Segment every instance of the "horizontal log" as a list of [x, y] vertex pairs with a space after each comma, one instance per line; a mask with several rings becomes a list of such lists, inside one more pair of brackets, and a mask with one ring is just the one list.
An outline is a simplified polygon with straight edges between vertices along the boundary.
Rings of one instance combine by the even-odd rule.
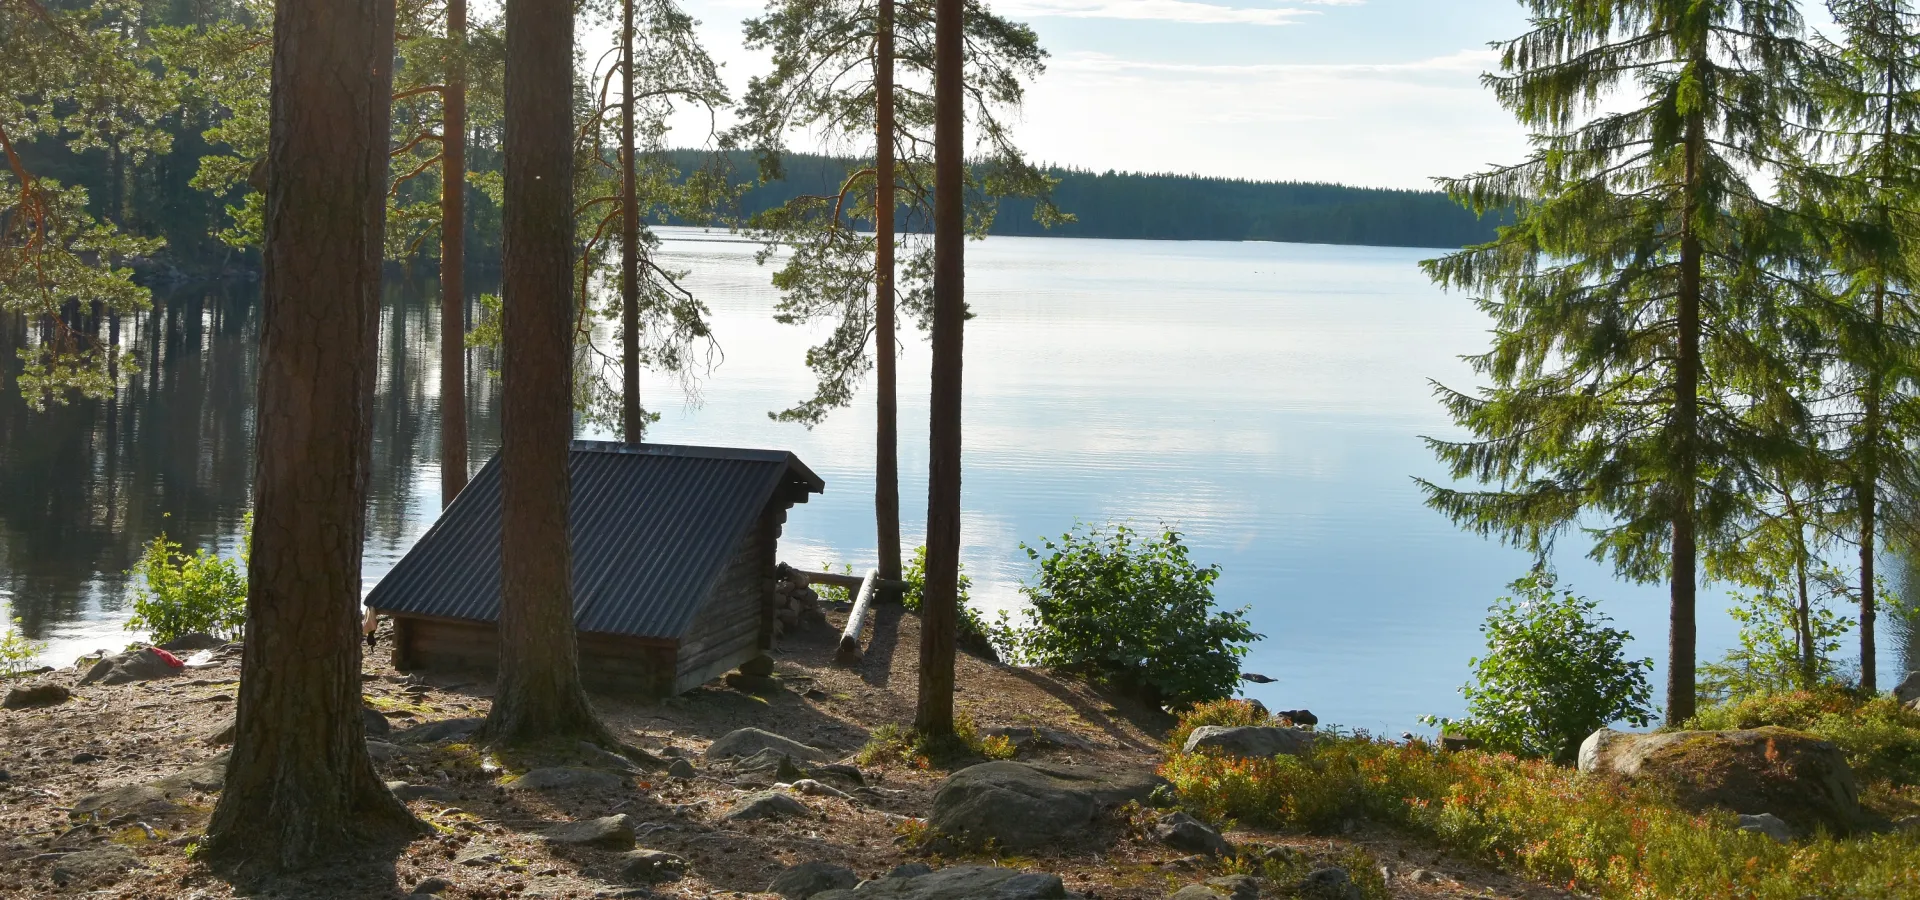
[[[793, 570], [791, 575], [810, 585], [821, 584], [858, 591], [866, 580], [863, 576], [825, 572], [816, 572]], [[905, 581], [881, 579], [874, 575], [876, 587], [883, 590], [897, 592], [906, 590], [909, 586]]]

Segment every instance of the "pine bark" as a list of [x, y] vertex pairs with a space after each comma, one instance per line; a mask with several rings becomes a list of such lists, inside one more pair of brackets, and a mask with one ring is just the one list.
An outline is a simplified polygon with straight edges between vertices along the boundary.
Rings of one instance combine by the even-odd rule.
[[[876, 472], [875, 509], [880, 578], [891, 581], [901, 579], [901, 549], [898, 462], [897, 346], [895, 316], [895, 220], [896, 198], [894, 143], [894, 0], [879, 0], [876, 42], [875, 83], [876, 97], [875, 306], [876, 402]], [[886, 596], [897, 601], [897, 592], [888, 591]]]
[[501, 576], [498, 684], [481, 740], [496, 744], [524, 744], [570, 736], [607, 737], [585, 696], [579, 677], [570, 580], [571, 560], [567, 517], [570, 497], [568, 461], [572, 427], [572, 340], [574, 321], [571, 299], [573, 155], [571, 105], [563, 100], [572, 95], [573, 15], [569, 0], [507, 0], [504, 168], [503, 277]]
[[443, 102], [442, 149], [441, 368], [440, 372], [442, 495], [443, 508], [451, 503], [468, 482], [468, 436], [465, 395], [465, 315], [464, 261], [466, 102], [464, 51], [467, 26], [465, 0], [447, 0], [446, 19], [447, 36], [456, 53], [449, 61]]
[[930, 414], [930, 453], [926, 577], [921, 613], [922, 627], [916, 729], [934, 737], [952, 735], [958, 563], [961, 509], [963, 331], [965, 318], [964, 287], [963, 149], [962, 16], [964, 0], [937, 0], [935, 14], [935, 245]]
[[235, 737], [223, 791], [208, 827], [204, 853], [216, 863], [260, 872], [302, 869], [366, 842], [401, 839], [426, 830], [383, 785], [367, 756], [362, 716], [359, 610], [365, 503], [368, 495], [391, 87], [394, 9], [390, 0], [280, 0], [275, 15], [256, 428], [254, 537], [249, 569], [248, 614]]
[[[1859, 632], [1861, 663], [1861, 690], [1869, 695], [1877, 693], [1876, 586], [1877, 515], [1878, 487], [1880, 479], [1878, 451], [1881, 441], [1883, 390], [1878, 358], [1873, 361], [1874, 371], [1868, 381], [1863, 432], [1865, 460], [1858, 476], [1859, 550]], [[1875, 295], [1874, 306], [1875, 333], [1885, 327], [1885, 290], [1883, 286]]]
[[634, 0], [623, 0], [622, 44], [623, 50], [622, 65], [623, 101], [621, 115], [622, 203], [622, 306], [623, 440], [629, 444], [641, 442], [645, 426], [640, 400], [639, 227], [635, 125], [634, 44]]
[[1697, 213], [1701, 159], [1705, 148], [1705, 125], [1702, 113], [1696, 111], [1687, 116], [1684, 151], [1685, 159], [1681, 219], [1680, 283], [1677, 298], [1677, 330], [1672, 438], [1675, 461], [1671, 489], [1673, 509], [1671, 549], [1669, 661], [1666, 698], [1667, 723], [1674, 726], [1692, 717], [1696, 710], [1696, 645], [1697, 551], [1695, 514], [1698, 462], [1698, 395], [1701, 376], [1700, 327], [1703, 257]]

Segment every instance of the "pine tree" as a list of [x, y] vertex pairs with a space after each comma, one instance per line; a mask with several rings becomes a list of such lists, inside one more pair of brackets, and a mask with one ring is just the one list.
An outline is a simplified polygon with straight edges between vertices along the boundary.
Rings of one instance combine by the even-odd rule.
[[1770, 249], [1791, 225], [1750, 183], [1746, 173], [1769, 166], [1779, 141], [1809, 104], [1794, 75], [1807, 57], [1798, 10], [1789, 0], [1526, 0], [1533, 30], [1503, 45], [1502, 73], [1484, 78], [1498, 99], [1534, 132], [1535, 151], [1525, 162], [1442, 183], [1479, 213], [1518, 208], [1518, 220], [1494, 241], [1425, 264], [1436, 283], [1475, 294], [1496, 325], [1492, 348], [1471, 361], [1493, 384], [1474, 395], [1435, 386], [1443, 404], [1473, 439], [1427, 441], [1455, 477], [1491, 483], [1486, 490], [1465, 490], [1422, 481], [1430, 505], [1477, 533], [1494, 534], [1543, 554], [1564, 530], [1582, 523], [1593, 539], [1591, 554], [1631, 579], [1670, 583], [1670, 628], [1665, 710], [1669, 722], [1685, 721], [1696, 709], [1695, 610], [1700, 547], [1726, 541], [1753, 489], [1751, 473], [1790, 451], [1748, 414], [1753, 407], [1791, 402], [1774, 386], [1793, 369], [1749, 327], [1776, 319], [1795, 288], [1776, 277]]
[[1911, 497], [1916, 473], [1911, 447], [1920, 413], [1913, 391], [1920, 348], [1920, 306], [1913, 294], [1913, 254], [1920, 249], [1920, 93], [1920, 24], [1908, 0], [1836, 0], [1830, 5], [1844, 37], [1840, 44], [1819, 40], [1828, 64], [1817, 69], [1814, 83], [1826, 127], [1807, 140], [1805, 165], [1794, 168], [1782, 185], [1814, 222], [1830, 267], [1825, 302], [1810, 306], [1823, 339], [1815, 364], [1824, 382], [1827, 438], [1819, 449], [1831, 464], [1842, 490], [1834, 511], [1848, 518], [1858, 546], [1857, 597], [1862, 690], [1876, 691], [1877, 559], [1887, 498]]
[[[817, 380], [814, 396], [772, 417], [813, 426], [850, 403], [859, 382], [876, 365], [876, 527], [881, 577], [894, 580], [900, 572], [896, 380], [896, 314], [902, 306], [925, 328], [931, 325], [933, 250], [923, 234], [935, 225], [934, 101], [929, 86], [935, 71], [934, 7], [930, 2], [771, 0], [764, 16], [746, 23], [747, 45], [773, 51], [773, 72], [751, 80], [741, 108], [742, 122], [728, 137], [758, 152], [762, 181], [781, 179], [787, 140], [793, 131], [823, 132], [830, 140], [873, 150], [831, 195], [804, 195], [751, 219], [749, 225], [769, 245], [762, 262], [783, 246], [792, 254], [772, 280], [782, 293], [775, 318], [788, 325], [831, 320], [835, 327], [825, 342], [808, 350], [807, 363]], [[994, 14], [977, 0], [965, 7], [964, 112], [978, 135], [984, 159], [962, 170], [962, 221], [967, 233], [981, 237], [992, 224], [1000, 200], [1017, 197], [1035, 200], [1034, 218], [1046, 226], [1066, 220], [1050, 201], [1052, 179], [1030, 164], [1012, 141], [1005, 117], [1020, 107], [1026, 82], [1043, 72], [1045, 56], [1032, 29]], [[909, 242], [904, 279], [896, 271], [898, 219]], [[874, 236], [853, 230], [857, 221], [873, 223]]]

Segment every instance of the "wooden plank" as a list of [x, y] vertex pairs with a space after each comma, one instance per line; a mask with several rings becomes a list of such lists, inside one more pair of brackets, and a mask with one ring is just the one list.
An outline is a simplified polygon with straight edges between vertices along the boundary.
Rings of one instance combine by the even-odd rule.
[[904, 591], [909, 587], [905, 581], [878, 579], [876, 572], [864, 577], [847, 574], [793, 570], [791, 574], [808, 584], [822, 584], [858, 591], [869, 577], [876, 579], [876, 586], [887, 591]]

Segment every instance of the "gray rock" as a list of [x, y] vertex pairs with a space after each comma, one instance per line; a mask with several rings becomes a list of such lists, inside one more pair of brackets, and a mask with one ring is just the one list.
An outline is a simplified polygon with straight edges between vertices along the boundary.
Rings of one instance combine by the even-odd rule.
[[800, 801], [785, 793], [773, 791], [763, 791], [745, 795], [735, 802], [724, 817], [729, 820], [773, 819], [812, 815], [812, 810]]
[[759, 695], [769, 695], [777, 693], [780, 689], [780, 681], [772, 676], [761, 676], [749, 675], [737, 672], [730, 672], [725, 675], [723, 680], [731, 688], [747, 693]]
[[1005, 737], [1019, 750], [1053, 747], [1082, 750], [1096, 749], [1093, 743], [1071, 732], [1054, 728], [1034, 726], [996, 726], [984, 729], [979, 733], [984, 737]]
[[1192, 753], [1202, 750], [1213, 750], [1228, 756], [1247, 758], [1265, 758], [1280, 755], [1306, 756], [1311, 753], [1314, 737], [1312, 732], [1299, 729], [1273, 726], [1202, 726], [1193, 730], [1183, 748], [1183, 752]]
[[440, 786], [409, 783], [397, 780], [385, 782], [389, 790], [398, 798], [404, 801], [419, 799], [441, 802], [451, 802], [456, 799], [453, 792]]
[[1909, 704], [1920, 700], [1920, 671], [1909, 672], [1901, 683], [1893, 689], [1893, 695], [1900, 704]]
[[1225, 895], [1205, 885], [1193, 884], [1184, 887], [1168, 895], [1165, 900], [1225, 900]]
[[472, 867], [482, 866], [500, 862], [503, 858], [499, 851], [492, 846], [481, 844], [471, 844], [462, 850], [454, 857], [453, 862], [457, 865]]
[[1858, 802], [1858, 784], [1839, 746], [1807, 733], [1770, 726], [1750, 729], [1717, 731], [1686, 731], [1640, 734], [1600, 729], [1583, 741], [1579, 754], [1580, 772], [1613, 775], [1667, 789], [1681, 806], [1695, 811], [1716, 808], [1739, 814], [1771, 813], [1806, 828], [1819, 823], [1844, 834], [1868, 822]]
[[932, 867], [924, 863], [914, 862], [899, 864], [887, 873], [886, 878], [907, 879], [929, 874], [933, 872]]
[[237, 722], [230, 722], [222, 728], [203, 737], [203, 743], [214, 746], [223, 746], [233, 744], [236, 734]]
[[95, 882], [111, 877], [116, 877], [129, 870], [142, 866], [139, 858], [132, 850], [119, 846], [107, 846], [68, 854], [55, 862], [51, 872], [54, 883], [62, 885]]
[[626, 757], [607, 750], [591, 742], [579, 741], [576, 748], [592, 765], [608, 768], [628, 774], [635, 774], [639, 771], [631, 760]]
[[423, 879], [412, 888], [410, 893], [417, 895], [432, 895], [441, 893], [449, 889], [453, 886], [450, 880], [438, 876], [434, 876]]
[[1232, 856], [1232, 847], [1217, 831], [1184, 812], [1174, 812], [1160, 818], [1153, 827], [1153, 833], [1156, 839], [1176, 849], [1219, 856]]
[[403, 749], [397, 745], [377, 740], [368, 739], [365, 743], [369, 755], [375, 762], [385, 762], [403, 754]]
[[418, 744], [432, 743], [468, 735], [479, 729], [485, 723], [483, 718], [457, 718], [424, 723], [397, 732], [392, 735], [393, 741], [397, 743]]
[[391, 724], [387, 718], [378, 711], [364, 706], [362, 710], [363, 728], [366, 735], [376, 737], [383, 737], [388, 735], [392, 732]]
[[690, 762], [683, 758], [677, 758], [668, 767], [667, 774], [671, 777], [683, 779], [690, 779], [696, 777], [696, 770]]
[[1331, 866], [1313, 870], [1298, 886], [1298, 894], [1307, 900], [1363, 900], [1363, 893], [1359, 885], [1354, 882], [1347, 871], [1339, 867]]
[[1066, 900], [1080, 896], [1066, 891], [1058, 875], [1022, 874], [1010, 869], [985, 866], [954, 866], [929, 873], [906, 877], [891, 876], [861, 884], [856, 890], [838, 889], [814, 895], [812, 900]]
[[1258, 900], [1260, 889], [1260, 880], [1250, 875], [1231, 875], [1208, 879], [1206, 885], [1226, 894], [1233, 900]]
[[772, 676], [774, 669], [774, 662], [771, 657], [763, 653], [738, 666], [738, 671], [744, 675], [760, 677]]
[[852, 801], [853, 797], [842, 791], [812, 779], [802, 779], [792, 783], [792, 788], [800, 793], [811, 796], [823, 796]]
[[1423, 869], [1415, 869], [1403, 877], [1407, 880], [1417, 884], [1435, 884], [1445, 880], [1445, 876], [1431, 870]]
[[159, 808], [168, 804], [168, 792], [151, 785], [140, 784], [122, 786], [98, 793], [82, 797], [75, 802], [72, 808], [75, 813], [84, 814], [92, 813], [100, 817]]
[[72, 696], [72, 691], [63, 685], [51, 683], [42, 683], [11, 689], [6, 693], [4, 700], [0, 700], [0, 708], [12, 710], [54, 706], [68, 701]]
[[685, 861], [675, 854], [650, 849], [638, 849], [621, 856], [621, 876], [625, 881], [651, 884], [678, 879], [687, 869]]
[[171, 797], [190, 791], [212, 792], [223, 789], [229, 753], [223, 752], [173, 775], [157, 780], [151, 785], [164, 791]]
[[108, 656], [95, 663], [81, 681], [82, 685], [98, 684], [113, 685], [140, 682], [175, 676], [181, 673], [183, 669], [170, 664], [148, 646], [116, 655]]
[[602, 792], [617, 790], [625, 783], [621, 776], [603, 770], [572, 767], [552, 767], [531, 770], [505, 786], [508, 791], [542, 791], [578, 789]]
[[1061, 841], [1079, 836], [1100, 808], [1131, 800], [1144, 800], [1161, 781], [1148, 777], [1120, 777], [1067, 767], [1042, 767], [1002, 761], [974, 765], [949, 776], [936, 794], [929, 823], [933, 830], [972, 847], [992, 842], [1008, 852], [1023, 853], [1055, 845]]
[[856, 786], [864, 786], [866, 782], [864, 776], [858, 768], [852, 765], [840, 763], [828, 763], [811, 768], [809, 773], [817, 779], [836, 779], [848, 782]]
[[224, 646], [226, 642], [205, 632], [193, 632], [181, 636], [160, 645], [161, 648], [176, 654], [215, 649]]
[[1894, 828], [1899, 831], [1920, 831], [1920, 815], [1909, 815], [1895, 821]]
[[789, 755], [773, 749], [765, 749], [749, 757], [732, 760], [731, 767], [735, 772], [744, 774], [749, 773], [766, 776], [775, 780], [790, 782], [805, 777], [808, 773]]
[[1763, 813], [1754, 815], [1739, 815], [1737, 830], [1765, 835], [1779, 843], [1791, 843], [1794, 837], [1793, 830], [1785, 821], [1770, 813]]
[[815, 895], [826, 891], [840, 889], [852, 889], [860, 881], [855, 872], [847, 867], [823, 861], [810, 861], [789, 867], [774, 878], [766, 890], [792, 900], [808, 900]]
[[785, 737], [755, 728], [744, 728], [729, 733], [712, 743], [705, 752], [705, 757], [713, 760], [750, 757], [764, 750], [772, 749], [795, 759], [816, 763], [827, 761], [832, 755], [826, 751], [803, 744]]
[[542, 839], [552, 844], [567, 846], [582, 846], [613, 850], [628, 850], [635, 846], [636, 834], [631, 816], [623, 814], [611, 816], [560, 824], [548, 828], [541, 832]]

